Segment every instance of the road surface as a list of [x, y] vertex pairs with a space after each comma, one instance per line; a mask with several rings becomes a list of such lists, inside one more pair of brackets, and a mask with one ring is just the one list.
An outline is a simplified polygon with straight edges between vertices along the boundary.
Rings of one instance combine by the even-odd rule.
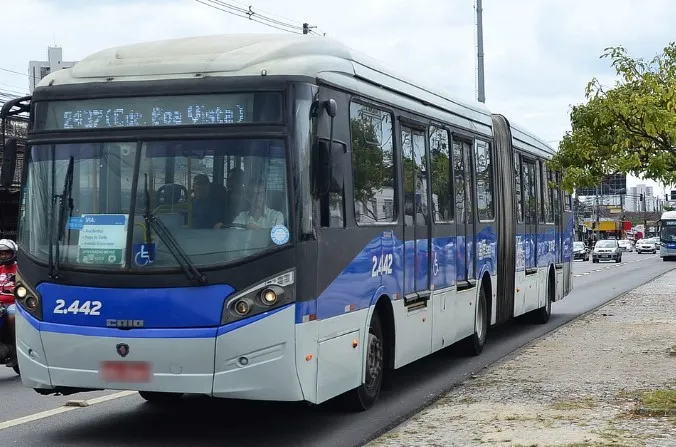
[[[330, 405], [313, 407], [302, 404], [284, 404], [217, 401], [204, 398], [190, 398], [169, 406], [157, 407], [146, 403], [135, 393], [98, 392], [62, 397], [44, 397], [22, 387], [19, 378], [6, 368], [0, 366], [0, 398], [2, 402], [0, 418], [0, 437], [4, 445], [77, 446], [99, 447], [108, 446], [222, 446], [225, 442], [229, 446], [360, 446], [409, 416], [472, 373], [499, 359], [532, 340], [623, 293], [632, 289], [676, 267], [676, 262], [662, 262], [658, 255], [625, 253], [621, 264], [576, 261], [573, 268], [574, 290], [565, 300], [554, 304], [552, 318], [548, 324], [540, 326], [512, 324], [491, 333], [483, 354], [474, 358], [457, 357], [452, 351], [444, 351], [405, 367], [395, 373], [393, 390], [384, 390], [377, 405], [368, 412], [355, 414], [341, 412]], [[91, 406], [83, 408], [62, 406], [67, 400], [90, 399]]]

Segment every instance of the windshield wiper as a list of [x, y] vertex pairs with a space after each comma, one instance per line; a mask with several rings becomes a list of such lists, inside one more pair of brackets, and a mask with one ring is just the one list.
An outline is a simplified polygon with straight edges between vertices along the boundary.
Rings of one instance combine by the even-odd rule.
[[207, 284], [207, 279], [195, 266], [177, 242], [171, 233], [162, 222], [153, 215], [150, 209], [151, 200], [150, 199], [150, 193], [148, 187], [148, 175], [144, 173], [145, 211], [144, 217], [146, 225], [146, 242], [151, 243], [151, 228], [167, 247], [182, 269], [190, 280], [195, 280], [202, 284]]
[[[59, 279], [60, 246], [64, 238], [66, 224], [65, 217], [66, 206], [67, 204], [72, 216], [73, 207], [72, 190], [74, 166], [74, 157], [71, 155], [64, 180], [64, 186], [61, 195], [53, 194], [53, 203], [59, 200], [58, 215], [56, 219], [56, 241], [52, 241], [54, 233], [53, 228], [50, 228], [50, 238], [49, 276], [54, 279]], [[52, 257], [52, 243], [54, 246], [54, 253]]]

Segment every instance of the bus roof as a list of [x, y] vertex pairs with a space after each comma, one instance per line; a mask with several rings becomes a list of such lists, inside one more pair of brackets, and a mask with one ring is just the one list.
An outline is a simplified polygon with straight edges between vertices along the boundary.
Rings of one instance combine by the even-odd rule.
[[676, 211], [664, 211], [661, 216], [661, 220], [670, 219], [676, 219]]
[[543, 140], [537, 137], [520, 126], [513, 123], [510, 119], [510, 126], [512, 134], [512, 143], [515, 149], [517, 149], [531, 153], [543, 158], [550, 159], [557, 151]]
[[171, 79], [194, 78], [197, 73], [210, 77], [247, 76], [260, 76], [264, 69], [268, 75], [294, 75], [315, 77], [324, 72], [337, 72], [359, 77], [359, 66], [374, 70], [411, 89], [425, 91], [454, 104], [458, 107], [489, 116], [491, 111], [482, 104], [464, 102], [442, 91], [423, 87], [394, 72], [377, 61], [333, 39], [317, 36], [273, 33], [269, 34], [233, 34], [191, 37], [139, 43], [105, 49], [87, 56], [72, 67], [54, 72], [43, 79], [38, 86], [73, 84], [92, 82], [147, 81], [153, 79]]
[[[477, 102], [465, 102], [440, 89], [423, 86], [399, 74], [372, 58], [330, 38], [317, 36], [273, 33], [269, 34], [232, 34], [190, 37], [138, 43], [101, 50], [86, 57], [72, 67], [53, 72], [40, 81], [38, 88], [61, 85], [101, 82], [121, 82], [196, 78], [198, 74], [203, 77], [261, 76], [264, 69], [267, 75], [286, 75], [307, 76], [319, 79], [335, 79], [335, 76], [355, 78], [409, 97], [492, 128], [491, 112], [484, 104]], [[519, 126], [512, 125], [513, 144], [518, 148], [549, 159], [555, 150]]]

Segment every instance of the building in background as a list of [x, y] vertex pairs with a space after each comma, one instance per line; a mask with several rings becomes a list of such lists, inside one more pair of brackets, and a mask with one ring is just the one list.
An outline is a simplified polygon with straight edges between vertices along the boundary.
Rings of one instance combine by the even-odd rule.
[[[638, 184], [638, 185], [628, 188], [628, 193], [626, 199], [626, 208], [628, 211], [639, 212], [641, 211], [652, 212], [657, 210], [659, 206], [657, 198], [654, 195], [654, 191], [652, 186], [648, 186], [644, 184]], [[643, 195], [643, 202], [640, 201], [640, 196]]]
[[76, 62], [63, 60], [63, 52], [61, 47], [55, 46], [49, 46], [47, 52], [47, 61], [29, 61], [29, 92], [32, 94], [37, 84], [45, 77], [49, 74], [60, 69], [72, 67]]

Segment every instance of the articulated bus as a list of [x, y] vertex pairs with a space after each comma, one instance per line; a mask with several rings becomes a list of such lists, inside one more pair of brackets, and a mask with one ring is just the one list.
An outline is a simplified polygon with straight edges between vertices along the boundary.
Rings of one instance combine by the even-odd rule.
[[676, 259], [676, 211], [666, 211], [662, 213], [659, 223], [660, 229], [659, 233], [660, 243], [660, 256], [663, 261], [670, 261]]
[[12, 105], [29, 111], [30, 119], [19, 224], [19, 283], [16, 289], [18, 354], [23, 384], [42, 394], [67, 394], [100, 389], [137, 390], [146, 401], [174, 400], [185, 394], [255, 400], [300, 401], [319, 404], [335, 397], [357, 411], [369, 408], [377, 400], [385, 374], [458, 342], [472, 355], [481, 354], [488, 330], [517, 316], [546, 324], [553, 304], [570, 293], [573, 226], [570, 196], [557, 188], [561, 175], [547, 168], [554, 149], [481, 104], [465, 104], [440, 91], [419, 86], [347, 47], [323, 37], [254, 34], [199, 37], [131, 45], [101, 51], [44, 78], [31, 96], [19, 99]]

